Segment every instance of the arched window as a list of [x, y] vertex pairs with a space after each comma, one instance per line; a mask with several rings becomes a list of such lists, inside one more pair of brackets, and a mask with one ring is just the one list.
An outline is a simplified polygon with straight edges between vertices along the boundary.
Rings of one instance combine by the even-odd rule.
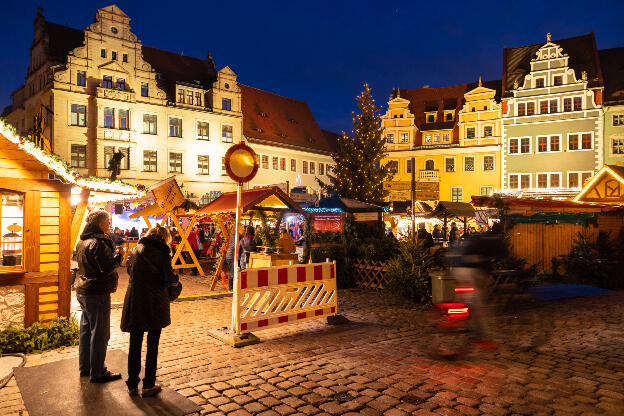
[[433, 170], [435, 169], [435, 165], [434, 160], [433, 160], [430, 159], [425, 161], [425, 170]]

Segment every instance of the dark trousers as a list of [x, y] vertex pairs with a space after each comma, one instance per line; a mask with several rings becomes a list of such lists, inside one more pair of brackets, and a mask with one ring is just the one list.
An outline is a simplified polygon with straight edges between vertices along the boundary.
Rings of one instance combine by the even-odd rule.
[[79, 371], [89, 371], [91, 379], [97, 378], [103, 376], [107, 371], [105, 363], [108, 342], [110, 337], [110, 317], [111, 299], [110, 294], [102, 295], [85, 295], [77, 294], [77, 299], [81, 306], [82, 312], [79, 335]]
[[226, 259], [226, 264], [228, 268], [228, 289], [229, 291], [233, 291], [234, 268], [235, 263], [233, 259]]
[[[193, 251], [198, 262], [200, 261], [201, 250], [193, 250]], [[196, 275], [200, 274], [199, 273], [199, 269], [195, 267], [193, 270], [193, 274]]]
[[[143, 341], [144, 332], [140, 331], [134, 331], [130, 333], [130, 342], [128, 360], [128, 379], [126, 383], [128, 387], [133, 388], [138, 386], [140, 380], [141, 362], [141, 352]], [[159, 338], [161, 333], [161, 329], [149, 330], [147, 333], [147, 350], [145, 364], [145, 376], [143, 379], [143, 388], [149, 388], [154, 386], [156, 378]]]

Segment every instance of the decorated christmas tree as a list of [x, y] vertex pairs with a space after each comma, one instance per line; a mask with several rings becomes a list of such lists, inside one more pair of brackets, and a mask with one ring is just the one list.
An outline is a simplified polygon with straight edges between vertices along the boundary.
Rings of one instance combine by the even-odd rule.
[[381, 117], [378, 113], [381, 107], [376, 107], [369, 85], [365, 83], [363, 92], [357, 98], [357, 104], [360, 114], [352, 113], [354, 125], [351, 138], [344, 132], [338, 140], [339, 150], [333, 157], [335, 164], [332, 172], [327, 174], [329, 181], [325, 182], [317, 179], [324, 192], [333, 193], [341, 197], [368, 202], [382, 201], [387, 192], [383, 188], [383, 180], [388, 180], [391, 175], [387, 166], [382, 166], [380, 162], [386, 156], [381, 127]]

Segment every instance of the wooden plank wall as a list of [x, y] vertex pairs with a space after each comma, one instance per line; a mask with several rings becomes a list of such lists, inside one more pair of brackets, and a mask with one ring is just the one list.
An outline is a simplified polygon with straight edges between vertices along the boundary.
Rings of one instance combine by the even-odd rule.
[[512, 252], [516, 257], [527, 259], [527, 267], [536, 264], [539, 270], [551, 271], [552, 258], [568, 254], [573, 245], [578, 232], [586, 232], [591, 241], [595, 242], [600, 231], [610, 232], [612, 238], [616, 237], [624, 225], [624, 215], [617, 213], [601, 214], [597, 220], [598, 225], [590, 224], [586, 226], [566, 223], [554, 224], [515, 224], [509, 231], [511, 235]]
[[[60, 221], [60, 196], [59, 192], [47, 191], [42, 191], [40, 201], [40, 271], [59, 271]], [[58, 285], [51, 286], [43, 286], [39, 288], [39, 321], [46, 322], [58, 316], [59, 311], [59, 301]]]

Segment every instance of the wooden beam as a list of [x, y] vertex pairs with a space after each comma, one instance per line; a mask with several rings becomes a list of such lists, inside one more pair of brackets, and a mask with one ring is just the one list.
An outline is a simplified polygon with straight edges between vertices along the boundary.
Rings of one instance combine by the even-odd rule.
[[[59, 261], [58, 284], [58, 315], [61, 316], [69, 317], [70, 313], [71, 295], [71, 265], [70, 265], [72, 254], [74, 241], [71, 241], [66, 238], [60, 238], [59, 245]], [[68, 191], [60, 193], [60, 209], [59, 228], [60, 236], [71, 234], [73, 218], [70, 220], [71, 210], [71, 193]], [[88, 194], [86, 198], [88, 201]]]
[[40, 201], [41, 193], [38, 191], [28, 191], [25, 195], [25, 209], [24, 228], [24, 254], [23, 259], [25, 272], [35, 272], [40, 270]]
[[72, 252], [75, 247], [77, 240], [87, 207], [90, 193], [90, 190], [83, 188], [80, 194], [80, 200], [72, 217], [71, 226], [70, 239], [70, 243], [69, 247]]

